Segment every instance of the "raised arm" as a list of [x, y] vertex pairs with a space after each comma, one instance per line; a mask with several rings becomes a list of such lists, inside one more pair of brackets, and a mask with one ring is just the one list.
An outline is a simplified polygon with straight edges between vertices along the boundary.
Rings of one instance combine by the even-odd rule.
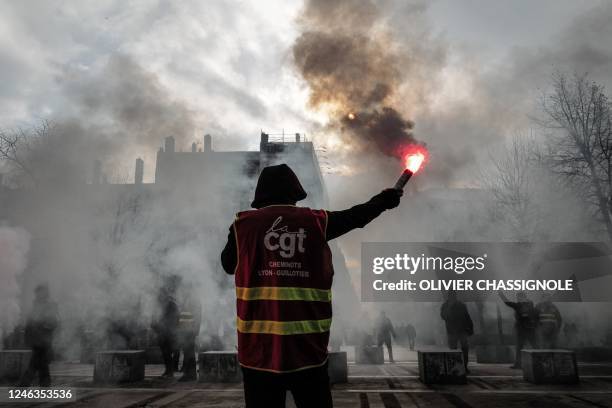
[[500, 290], [499, 289], [498, 294], [503, 302], [507, 305], [511, 307], [514, 307], [514, 302], [509, 301], [509, 300], [502, 290]]
[[402, 190], [390, 189], [386, 189], [373, 197], [368, 201], [345, 210], [337, 211], [328, 211], [327, 240], [331, 240], [341, 236], [357, 228], [362, 228], [380, 215], [384, 211], [398, 206], [403, 192]]

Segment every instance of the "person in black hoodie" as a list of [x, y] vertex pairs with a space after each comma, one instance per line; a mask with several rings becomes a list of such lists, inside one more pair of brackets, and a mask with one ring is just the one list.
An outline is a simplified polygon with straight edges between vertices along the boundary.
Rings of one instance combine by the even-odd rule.
[[[374, 196], [368, 201], [345, 210], [335, 211], [326, 211], [328, 216], [327, 232], [326, 236], [328, 241], [339, 237], [357, 228], [363, 228], [386, 210], [397, 207], [404, 191], [389, 188]], [[293, 205], [306, 198], [307, 194], [304, 190], [299, 180], [291, 168], [285, 164], [270, 166], [263, 169], [258, 181], [254, 199], [251, 204], [252, 208], [258, 209], [272, 205], [286, 204]], [[221, 256], [222, 266], [227, 273], [232, 274], [237, 262], [237, 253], [233, 225], [229, 229], [229, 233], [227, 243], [222, 252]]]
[[166, 378], [172, 378], [174, 374], [175, 368], [173, 354], [176, 350], [176, 337], [180, 313], [176, 297], [176, 293], [178, 280], [177, 276], [165, 277], [163, 284], [160, 288], [158, 294], [156, 315], [151, 326], [156, 333], [158, 342], [162, 355], [165, 369], [161, 377]]
[[441, 317], [445, 322], [449, 349], [457, 349], [458, 343], [461, 345], [466, 373], [469, 373], [468, 366], [469, 348], [468, 337], [474, 333], [472, 320], [465, 304], [457, 299], [457, 293], [453, 290], [448, 290], [447, 299], [443, 304], [441, 308]]
[[58, 307], [56, 303], [50, 299], [48, 284], [40, 284], [35, 289], [35, 297], [32, 308], [27, 319], [25, 331], [25, 340], [32, 350], [29, 366], [21, 379], [20, 386], [29, 388], [37, 372], [39, 376], [39, 385], [42, 387], [50, 387], [51, 381], [49, 367], [52, 356], [52, 349], [53, 335], [59, 323]]
[[[386, 189], [366, 202], [342, 211], [313, 210], [294, 205], [308, 196], [295, 174], [286, 164], [265, 167], [260, 174], [252, 204], [253, 210], [239, 213], [231, 227], [226, 245], [221, 254], [222, 266], [228, 274], [235, 274], [238, 306], [238, 356], [242, 368], [246, 407], [284, 407], [286, 392], [290, 391], [298, 408], [307, 407], [331, 407], [332, 403], [327, 366], [327, 351], [331, 318], [331, 303], [329, 299], [333, 270], [328, 242], [354, 229], [363, 227], [386, 210], [398, 207], [402, 190]], [[276, 263], [287, 264], [288, 272], [296, 275], [286, 275], [287, 271], [275, 268]], [[291, 269], [291, 265], [300, 265], [299, 269]]]

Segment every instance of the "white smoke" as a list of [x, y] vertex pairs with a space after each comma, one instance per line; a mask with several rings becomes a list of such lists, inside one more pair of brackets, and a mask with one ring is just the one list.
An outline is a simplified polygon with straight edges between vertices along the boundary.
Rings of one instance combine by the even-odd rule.
[[30, 246], [30, 234], [24, 229], [20, 227], [16, 227], [0, 226], [0, 338], [3, 338], [6, 333], [10, 333], [17, 324], [20, 316], [20, 302], [19, 304], [20, 289], [19, 278], [27, 266], [27, 256]]

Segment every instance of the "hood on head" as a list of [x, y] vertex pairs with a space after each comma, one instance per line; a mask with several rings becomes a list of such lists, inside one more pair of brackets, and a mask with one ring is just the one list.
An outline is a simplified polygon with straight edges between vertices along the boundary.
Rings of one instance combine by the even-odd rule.
[[268, 205], [277, 204], [285, 204], [294, 203], [303, 200], [307, 195], [302, 186], [297, 176], [289, 166], [283, 163], [283, 164], [265, 167], [260, 174], [256, 187], [254, 199], [250, 206], [257, 209]]

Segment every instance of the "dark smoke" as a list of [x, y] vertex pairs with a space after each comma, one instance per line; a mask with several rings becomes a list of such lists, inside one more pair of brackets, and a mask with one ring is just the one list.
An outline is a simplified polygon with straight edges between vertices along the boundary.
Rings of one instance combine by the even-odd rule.
[[390, 107], [382, 107], [380, 110], [376, 109], [354, 113], [354, 120], [345, 115], [341, 120], [344, 129], [348, 130], [367, 146], [373, 146], [383, 153], [390, 156], [398, 155], [407, 144], [414, 141], [412, 130], [414, 123], [403, 118], [400, 112]]
[[[145, 154], [145, 162], [150, 165], [156, 147], [164, 137], [173, 136], [179, 141], [191, 138], [198, 127], [193, 112], [188, 109], [185, 104], [170, 97], [168, 91], [156, 75], [143, 67], [129, 56], [118, 54], [110, 57], [104, 66], [81, 72], [65, 72], [65, 76], [59, 80], [66, 108], [49, 120], [52, 125], [49, 143], [39, 157], [33, 157], [31, 161], [40, 166], [45, 166], [58, 177], [65, 180], [75, 174], [89, 174], [95, 159], [103, 163], [104, 171], [111, 178], [126, 177], [118, 165], [125, 163], [132, 163], [135, 157]], [[132, 174], [131, 166], [126, 172]], [[128, 180], [113, 180], [124, 182]]]
[[293, 45], [293, 54], [295, 66], [311, 88], [309, 103], [312, 108], [328, 110], [331, 117], [331, 126], [340, 130], [347, 143], [364, 150], [374, 147], [386, 155], [397, 155], [400, 147], [415, 142], [412, 132], [413, 122], [404, 117], [395, 99], [397, 89], [403, 84], [402, 65], [408, 62], [383, 27], [384, 21], [375, 4], [368, 0], [345, 2], [338, 1], [310, 0], [306, 4], [300, 20], [302, 32]]

